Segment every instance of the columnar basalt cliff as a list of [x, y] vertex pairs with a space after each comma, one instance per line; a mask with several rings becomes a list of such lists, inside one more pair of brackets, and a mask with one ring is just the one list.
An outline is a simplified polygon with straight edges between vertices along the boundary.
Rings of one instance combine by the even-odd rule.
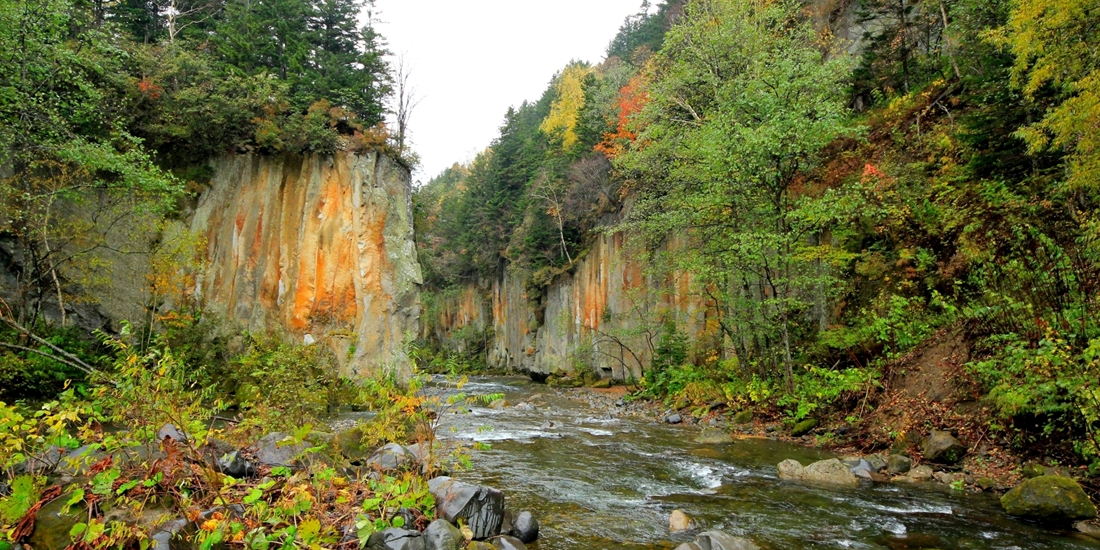
[[[641, 376], [659, 339], [661, 321], [671, 315], [693, 341], [702, 341], [715, 326], [707, 321], [713, 310], [691, 290], [691, 277], [682, 275], [659, 279], [647, 273], [638, 253], [631, 250], [623, 233], [599, 234], [584, 257], [537, 295], [526, 289], [526, 274], [509, 270], [494, 279], [436, 295], [423, 321], [422, 337], [453, 349], [484, 346], [488, 366], [538, 374], [567, 373], [588, 370], [604, 378], [624, 379]], [[683, 246], [678, 241], [667, 246]]]
[[411, 187], [409, 170], [385, 155], [336, 152], [335, 156], [232, 156], [217, 160], [211, 188], [202, 195], [191, 228], [205, 235], [209, 264], [199, 282], [199, 294], [206, 308], [219, 313], [253, 331], [284, 330], [300, 342], [329, 344], [338, 357], [343, 374], [353, 377], [388, 369], [406, 377], [411, 370], [403, 342], [418, 331], [422, 277], [416, 253], [411, 218]]

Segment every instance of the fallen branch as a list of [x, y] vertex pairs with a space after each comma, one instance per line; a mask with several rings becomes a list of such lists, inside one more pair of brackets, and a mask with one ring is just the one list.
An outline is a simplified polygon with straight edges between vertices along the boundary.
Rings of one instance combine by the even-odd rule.
[[78, 357], [68, 352], [56, 345], [34, 334], [13, 319], [0, 315], [0, 320], [16, 331], [34, 341], [51, 349], [62, 357], [54, 357], [42, 351], [6, 343], [0, 343], [6, 347], [29, 351], [43, 355], [78, 369], [92, 376], [100, 377], [113, 385], [118, 386], [116, 382], [100, 371], [89, 365]]

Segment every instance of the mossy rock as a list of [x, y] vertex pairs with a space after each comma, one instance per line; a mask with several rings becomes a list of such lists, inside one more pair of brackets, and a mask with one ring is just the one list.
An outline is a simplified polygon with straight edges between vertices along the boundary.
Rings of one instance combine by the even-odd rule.
[[813, 418], [809, 418], [797, 423], [792, 429], [790, 434], [794, 437], [799, 437], [808, 434], [817, 427], [819, 423], [817, 419]]
[[976, 485], [984, 491], [991, 491], [995, 489], [997, 484], [993, 478], [987, 477], [981, 477], [976, 480]]
[[363, 445], [364, 432], [362, 426], [356, 426], [336, 434], [332, 441], [332, 445], [337, 451], [350, 460], [361, 460], [369, 457], [374, 450]]
[[735, 415], [732, 419], [734, 423], [739, 424], [747, 424], [753, 422], [753, 411], [748, 409], [741, 411]]
[[1026, 481], [1002, 496], [1001, 503], [1006, 512], [1011, 515], [1051, 523], [1064, 523], [1076, 520], [1096, 518], [1097, 511], [1095, 506], [1077, 483], [1071, 478], [1055, 475], [1044, 475]]
[[600, 379], [592, 383], [592, 388], [602, 389], [611, 388], [611, 380], [606, 378], [603, 379]]

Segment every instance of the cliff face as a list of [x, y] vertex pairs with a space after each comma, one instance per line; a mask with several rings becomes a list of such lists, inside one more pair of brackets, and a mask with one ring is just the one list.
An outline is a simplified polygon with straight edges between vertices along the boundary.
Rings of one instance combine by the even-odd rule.
[[[660, 321], [671, 315], [692, 339], [701, 340], [714, 328], [708, 321], [711, 312], [704, 301], [689, 292], [692, 282], [688, 276], [674, 276], [661, 280], [647, 275], [638, 254], [632, 252], [622, 232], [598, 237], [582, 260], [570, 271], [557, 277], [539, 296], [532, 295], [524, 288], [525, 273], [506, 272], [490, 281], [484, 281], [433, 298], [433, 303], [424, 319], [422, 336], [450, 348], [459, 350], [484, 345], [489, 366], [542, 374], [588, 370], [607, 378], [624, 379], [641, 376], [660, 337]], [[667, 246], [682, 246], [677, 241]]]
[[423, 280], [415, 249], [411, 218], [411, 184], [408, 170], [382, 154], [359, 155], [339, 152], [334, 156], [230, 156], [217, 161], [211, 188], [202, 195], [190, 227], [206, 236], [208, 267], [199, 280], [198, 293], [207, 309], [241, 323], [248, 330], [283, 329], [304, 343], [320, 342], [330, 346], [339, 358], [343, 375], [359, 376], [384, 370], [396, 372], [403, 379], [411, 372], [403, 343], [408, 335], [416, 335], [420, 311], [419, 290]]

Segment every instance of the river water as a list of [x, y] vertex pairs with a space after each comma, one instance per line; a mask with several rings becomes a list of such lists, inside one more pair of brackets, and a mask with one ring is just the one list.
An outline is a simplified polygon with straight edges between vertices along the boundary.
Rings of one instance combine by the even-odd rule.
[[1013, 520], [1003, 513], [995, 496], [960, 492], [938, 484], [866, 484], [853, 489], [780, 481], [775, 465], [790, 457], [805, 463], [833, 455], [790, 444], [762, 439], [739, 440], [722, 446], [693, 443], [699, 427], [661, 424], [645, 418], [622, 417], [571, 395], [522, 378], [475, 377], [462, 390], [471, 394], [503, 393], [508, 405], [502, 411], [474, 405], [465, 412], [448, 412], [441, 417], [439, 436], [470, 444], [475, 441], [489, 444], [492, 449], [472, 452], [473, 470], [456, 472], [453, 477], [497, 487], [505, 492], [507, 507], [513, 511], [530, 510], [541, 523], [541, 537], [532, 550], [669, 549], [694, 538], [692, 534], [670, 535], [667, 520], [672, 511], [680, 508], [706, 529], [720, 529], [750, 538], [768, 550], [806, 549], [1100, 549], [1098, 542], [1075, 533], [1053, 531]]

